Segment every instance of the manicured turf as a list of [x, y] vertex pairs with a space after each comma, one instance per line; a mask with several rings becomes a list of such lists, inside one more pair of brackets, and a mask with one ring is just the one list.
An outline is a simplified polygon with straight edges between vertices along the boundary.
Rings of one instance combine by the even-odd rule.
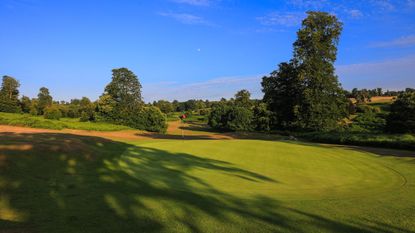
[[130, 144], [98, 138], [60, 134], [32, 134], [20, 135], [9, 133], [0, 133], [0, 229], [10, 232], [241, 232], [415, 232], [415, 158], [390, 156], [395, 152], [378, 150], [374, 153], [356, 149], [281, 141], [245, 140], [156, 140], [140, 141]]

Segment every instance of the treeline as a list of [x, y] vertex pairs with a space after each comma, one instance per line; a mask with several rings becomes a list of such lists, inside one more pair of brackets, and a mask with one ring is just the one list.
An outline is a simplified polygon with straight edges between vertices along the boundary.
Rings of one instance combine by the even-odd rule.
[[[245, 130], [305, 132], [322, 132], [356, 130], [356, 124], [350, 124], [351, 116], [361, 112], [354, 120], [361, 125], [360, 130], [372, 130], [372, 132], [415, 133], [415, 94], [414, 89], [409, 88], [401, 92], [383, 91], [379, 88], [372, 90], [362, 90], [354, 89], [350, 92], [345, 91], [341, 86], [335, 73], [334, 63], [337, 57], [337, 47], [342, 29], [342, 23], [334, 16], [324, 12], [308, 12], [307, 18], [303, 20], [301, 29], [297, 32], [297, 39], [293, 45], [294, 49], [293, 57], [290, 61], [279, 64], [278, 69], [274, 71], [268, 76], [263, 77], [261, 85], [264, 96], [262, 102], [253, 104], [249, 100], [249, 93], [245, 91], [238, 92], [233, 101], [222, 101], [213, 106], [209, 118], [209, 125], [217, 129], [232, 130]], [[391, 106], [390, 113], [381, 115], [379, 108], [365, 105], [374, 95], [378, 96], [389, 95], [398, 95], [397, 99]], [[357, 103], [352, 102], [349, 98], [355, 98]]]
[[363, 89], [353, 88], [350, 92], [346, 90], [345, 91], [346, 96], [349, 98], [353, 98], [359, 103], [364, 103], [371, 102], [373, 96], [374, 97], [380, 96], [395, 97], [403, 94], [406, 92], [411, 92], [415, 91], [415, 89], [413, 88], [406, 88], [405, 90], [397, 91], [392, 91], [388, 90], [384, 92], [382, 88], [368, 89]]
[[166, 115], [161, 112], [157, 107], [145, 105], [142, 99], [141, 92], [141, 85], [136, 75], [126, 68], [112, 69], [112, 80], [105, 88], [104, 92], [97, 101], [93, 102], [86, 97], [79, 99], [74, 99], [69, 102], [63, 101], [54, 101], [47, 87], [40, 88], [37, 98], [30, 98], [23, 95], [19, 100], [19, 90], [20, 84], [15, 78], [8, 76], [3, 76], [0, 94], [0, 112], [21, 113], [27, 113], [34, 115], [42, 116], [47, 119], [53, 119], [58, 120], [63, 117], [74, 118], [78, 118], [82, 121], [102, 121], [120, 124], [139, 129], [158, 132], [166, 132], [167, 126]]

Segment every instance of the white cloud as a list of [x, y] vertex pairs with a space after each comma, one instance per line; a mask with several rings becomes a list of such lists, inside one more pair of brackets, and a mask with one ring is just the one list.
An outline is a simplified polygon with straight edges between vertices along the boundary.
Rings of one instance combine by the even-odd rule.
[[168, 17], [174, 19], [179, 22], [184, 24], [195, 25], [199, 25], [212, 26], [214, 25], [210, 22], [201, 17], [195, 15], [184, 13], [159, 13], [159, 15], [166, 17]]
[[258, 75], [259, 76], [233, 77], [216, 78], [204, 82], [200, 82], [184, 84], [147, 83], [143, 85], [143, 95], [146, 102], [149, 102], [161, 99], [172, 100], [176, 99], [182, 101], [190, 99], [203, 99], [218, 100], [223, 97], [227, 98], [231, 98], [238, 90], [245, 89], [249, 90], [252, 94], [253, 98], [262, 98], [261, 87], [260, 83], [262, 76]]
[[259, 17], [257, 17], [257, 20], [262, 24], [268, 26], [272, 26], [277, 25], [289, 27], [299, 25], [305, 17], [305, 13], [295, 12], [273, 12], [265, 16]]
[[341, 82], [346, 89], [350, 89], [354, 87], [363, 88], [370, 88], [381, 87], [387, 89], [402, 89], [408, 87], [415, 87], [415, 55], [412, 56], [375, 62], [346, 65], [341, 65], [337, 66], [337, 73]]
[[208, 6], [212, 3], [211, 2], [210, 0], [172, 0], [177, 3], [192, 5], [197, 6]]
[[410, 36], [406, 36], [395, 39], [390, 41], [376, 42], [371, 44], [370, 47], [376, 48], [395, 47], [406, 47], [415, 46], [415, 35], [408, 35]]

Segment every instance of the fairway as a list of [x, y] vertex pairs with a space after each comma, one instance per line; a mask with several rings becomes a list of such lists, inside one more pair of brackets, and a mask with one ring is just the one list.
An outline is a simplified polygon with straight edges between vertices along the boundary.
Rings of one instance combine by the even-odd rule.
[[363, 148], [340, 147], [287, 141], [254, 140], [138, 140], [127, 142], [114, 141], [97, 137], [52, 133], [0, 133], [0, 228], [6, 232], [257, 232], [415, 232], [415, 159], [411, 157], [396, 157], [392, 151], [382, 153], [372, 153]]

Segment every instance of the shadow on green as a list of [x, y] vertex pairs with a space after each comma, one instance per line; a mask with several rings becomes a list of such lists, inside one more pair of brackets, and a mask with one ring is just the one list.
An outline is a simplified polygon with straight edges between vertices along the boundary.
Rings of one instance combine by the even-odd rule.
[[196, 232], [377, 232], [411, 232], [383, 223], [364, 224], [360, 222], [351, 223], [341, 222], [286, 206], [277, 200], [259, 194], [250, 198], [239, 198], [236, 194], [220, 192], [198, 177], [192, 175], [187, 171], [198, 169], [219, 172], [254, 182], [279, 182], [263, 175], [239, 168], [228, 162], [204, 158], [189, 154], [177, 153], [132, 145], [101, 138], [63, 134], [24, 134], [0, 133], [0, 232]]

